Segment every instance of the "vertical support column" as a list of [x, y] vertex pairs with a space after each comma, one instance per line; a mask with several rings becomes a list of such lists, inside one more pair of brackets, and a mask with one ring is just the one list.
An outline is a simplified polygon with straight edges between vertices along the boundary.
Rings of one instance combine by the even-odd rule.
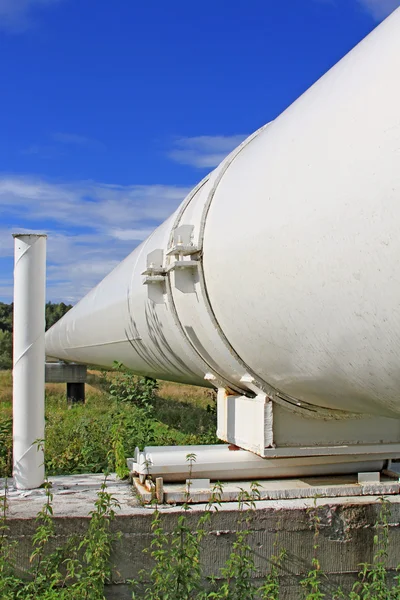
[[67, 400], [68, 404], [79, 404], [85, 402], [85, 383], [81, 382], [67, 382], [66, 387], [67, 385]]
[[15, 234], [14, 300], [13, 418], [13, 467], [14, 483], [18, 489], [33, 489], [41, 486], [44, 481], [44, 453], [35, 442], [44, 439], [45, 421], [44, 409], [45, 385], [45, 298], [46, 276], [46, 235], [26, 234]]

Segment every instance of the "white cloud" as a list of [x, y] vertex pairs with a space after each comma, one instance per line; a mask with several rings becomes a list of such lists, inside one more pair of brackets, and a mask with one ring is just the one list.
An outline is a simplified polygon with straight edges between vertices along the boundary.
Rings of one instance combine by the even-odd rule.
[[57, 132], [52, 135], [52, 137], [55, 141], [64, 144], [68, 144], [73, 145], [84, 146], [96, 149], [104, 149], [104, 144], [98, 141], [82, 135], [70, 133]]
[[105, 149], [105, 144], [97, 140], [82, 135], [70, 133], [56, 132], [51, 135], [51, 143], [40, 144], [32, 144], [25, 149], [20, 153], [27, 155], [34, 155], [40, 158], [47, 159], [52, 159], [59, 158], [67, 153], [67, 148], [71, 146], [70, 151], [74, 151], [76, 146], [84, 147], [86, 151], [91, 150], [97, 151]]
[[[48, 232], [48, 299], [75, 302], [93, 287], [143, 240], [147, 238], [156, 226], [172, 213], [190, 189], [184, 187], [159, 185], [125, 186], [105, 184], [93, 182], [57, 183], [35, 178], [0, 175], [0, 212], [2, 216], [0, 228], [0, 258], [8, 258], [11, 270], [13, 250], [12, 232]], [[12, 299], [12, 282], [0, 281], [0, 295], [8, 300]]]
[[208, 136], [186, 137], [178, 138], [175, 142], [175, 147], [167, 154], [170, 158], [179, 163], [202, 168], [212, 168], [216, 166], [233, 150], [248, 136], [239, 134], [230, 136]]
[[359, 4], [372, 15], [375, 20], [380, 21], [384, 19], [396, 9], [400, 7], [400, 0], [358, 0]]
[[98, 227], [135, 229], [137, 224], [144, 220], [159, 222], [167, 217], [190, 189], [177, 186], [149, 185], [136, 185], [128, 186], [104, 184], [88, 181], [73, 183], [55, 183], [39, 179], [26, 177], [0, 176], [0, 204], [3, 213], [24, 218], [28, 217], [32, 222], [49, 221], [83, 227]]
[[[50, 229], [44, 230], [48, 233], [47, 248], [47, 299], [74, 303], [91, 289], [125, 257], [132, 249], [132, 244], [114, 244], [106, 233], [95, 233], [84, 235], [77, 235], [62, 233]], [[0, 228], [0, 255], [3, 259], [8, 257], [11, 265], [13, 253], [13, 241], [11, 235], [14, 232], [42, 233], [44, 229], [16, 227]], [[12, 299], [13, 288], [12, 277], [0, 281], [0, 298], [8, 301]]]
[[153, 229], [116, 229], [110, 231], [110, 235], [115, 238], [121, 240], [128, 241], [132, 240], [133, 241], [142, 241], [148, 237], [152, 233]]
[[35, 9], [46, 6], [51, 6], [60, 2], [60, 0], [0, 0], [0, 28], [6, 30], [13, 32], [20, 32], [25, 30], [31, 26]]

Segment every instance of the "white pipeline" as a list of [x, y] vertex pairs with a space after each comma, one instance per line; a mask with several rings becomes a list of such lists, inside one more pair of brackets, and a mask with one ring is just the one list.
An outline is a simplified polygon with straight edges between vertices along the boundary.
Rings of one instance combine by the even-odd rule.
[[[325, 419], [329, 410], [400, 419], [399, 383], [400, 287], [400, 151], [400, 8], [276, 119], [245, 141], [189, 194], [177, 211], [48, 332], [46, 342], [47, 355], [69, 361], [111, 366], [116, 359], [139, 374], [184, 383], [225, 388], [246, 396], [257, 388], [288, 409]], [[356, 442], [365, 443], [365, 436], [354, 437]], [[341, 439], [341, 431], [328, 440]]]
[[45, 289], [46, 267], [46, 236], [33, 234], [15, 234], [14, 303], [14, 357], [13, 380], [13, 467], [14, 483], [18, 489], [35, 489], [44, 483], [44, 456], [42, 446], [38, 441], [44, 439], [44, 391], [45, 369]]
[[[399, 393], [400, 287], [400, 14], [398, 9], [286, 110], [248, 138], [190, 192], [178, 209], [46, 334], [47, 356], [69, 361], [110, 366], [117, 360], [140, 375], [218, 389], [217, 408], [218, 438], [276, 461], [260, 463], [260, 471], [290, 477], [299, 466], [309, 474], [340, 472], [340, 464], [330, 467], [327, 460], [314, 457], [330, 454], [342, 464], [344, 452], [365, 461], [400, 456], [400, 397]], [[283, 457], [309, 456], [308, 463], [283, 462]], [[254, 471], [250, 464], [242, 470], [251, 478]], [[164, 450], [152, 454], [155, 462], [165, 454]], [[212, 453], [202, 449], [202, 454], [213, 463]], [[230, 467], [231, 473], [239, 466], [233, 461]]]

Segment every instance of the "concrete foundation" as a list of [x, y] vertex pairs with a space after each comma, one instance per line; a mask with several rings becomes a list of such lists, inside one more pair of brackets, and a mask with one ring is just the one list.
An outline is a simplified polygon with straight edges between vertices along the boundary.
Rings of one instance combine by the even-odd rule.
[[[322, 584], [328, 600], [335, 589], [340, 583], [347, 589], [357, 576], [360, 562], [372, 561], [374, 528], [380, 509], [379, 496], [355, 496], [349, 497], [316, 499], [321, 521], [318, 554], [322, 570], [327, 576]], [[297, 600], [301, 596], [299, 581], [311, 566], [313, 554], [313, 533], [310, 527], [309, 509], [316, 502], [313, 498], [268, 500], [259, 501], [251, 519], [249, 541], [255, 552], [259, 580], [270, 570], [270, 556], [285, 547], [288, 557], [281, 568], [281, 600]], [[149, 547], [152, 537], [151, 524], [153, 508], [141, 507], [130, 483], [118, 481], [114, 475], [109, 480], [109, 490], [121, 503], [113, 526], [113, 530], [122, 532], [122, 538], [115, 544], [112, 557], [113, 569], [112, 583], [107, 588], [106, 595], [108, 599], [131, 599], [131, 594], [127, 580], [138, 577], [139, 570], [151, 568], [151, 558], [142, 551]], [[83, 534], [88, 524], [88, 516], [103, 478], [99, 475], [51, 478], [54, 494], [53, 504], [57, 538], [56, 543], [61, 544], [73, 533]], [[213, 517], [203, 544], [202, 558], [205, 576], [213, 575], [217, 576], [229, 555], [241, 519], [237, 503], [227, 502]], [[28, 568], [32, 536], [35, 530], [35, 517], [45, 499], [43, 490], [20, 492], [10, 488], [9, 497], [9, 522], [12, 537], [18, 542], [17, 563], [22, 572]], [[400, 561], [400, 496], [396, 494], [386, 496], [391, 505], [388, 569], [393, 575]], [[172, 531], [183, 508], [175, 506], [161, 506], [165, 530]], [[195, 530], [199, 517], [206, 505], [194, 505], [187, 514], [189, 525]]]

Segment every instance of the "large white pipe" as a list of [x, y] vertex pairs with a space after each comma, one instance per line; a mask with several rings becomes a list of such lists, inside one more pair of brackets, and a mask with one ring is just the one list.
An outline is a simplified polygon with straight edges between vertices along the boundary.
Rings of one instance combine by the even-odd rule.
[[[229, 390], [227, 401], [220, 393], [219, 428], [222, 439], [266, 455], [282, 448], [355, 444], [364, 453], [382, 444], [396, 444], [400, 453], [400, 235], [400, 8], [277, 118], [245, 141], [191, 192], [176, 212], [47, 333], [47, 354], [61, 359], [111, 366], [116, 359], [140, 374], [199, 385], [211, 385]], [[257, 402], [247, 402], [241, 397], [256, 394]], [[231, 392], [238, 393], [238, 401], [230, 397]]]
[[18, 489], [32, 489], [40, 487], [44, 481], [44, 462], [43, 445], [40, 441], [44, 439], [45, 421], [44, 409], [45, 405], [45, 296], [46, 274], [46, 235], [30, 234], [15, 234], [14, 301], [14, 350], [13, 385], [13, 469], [14, 483]]

